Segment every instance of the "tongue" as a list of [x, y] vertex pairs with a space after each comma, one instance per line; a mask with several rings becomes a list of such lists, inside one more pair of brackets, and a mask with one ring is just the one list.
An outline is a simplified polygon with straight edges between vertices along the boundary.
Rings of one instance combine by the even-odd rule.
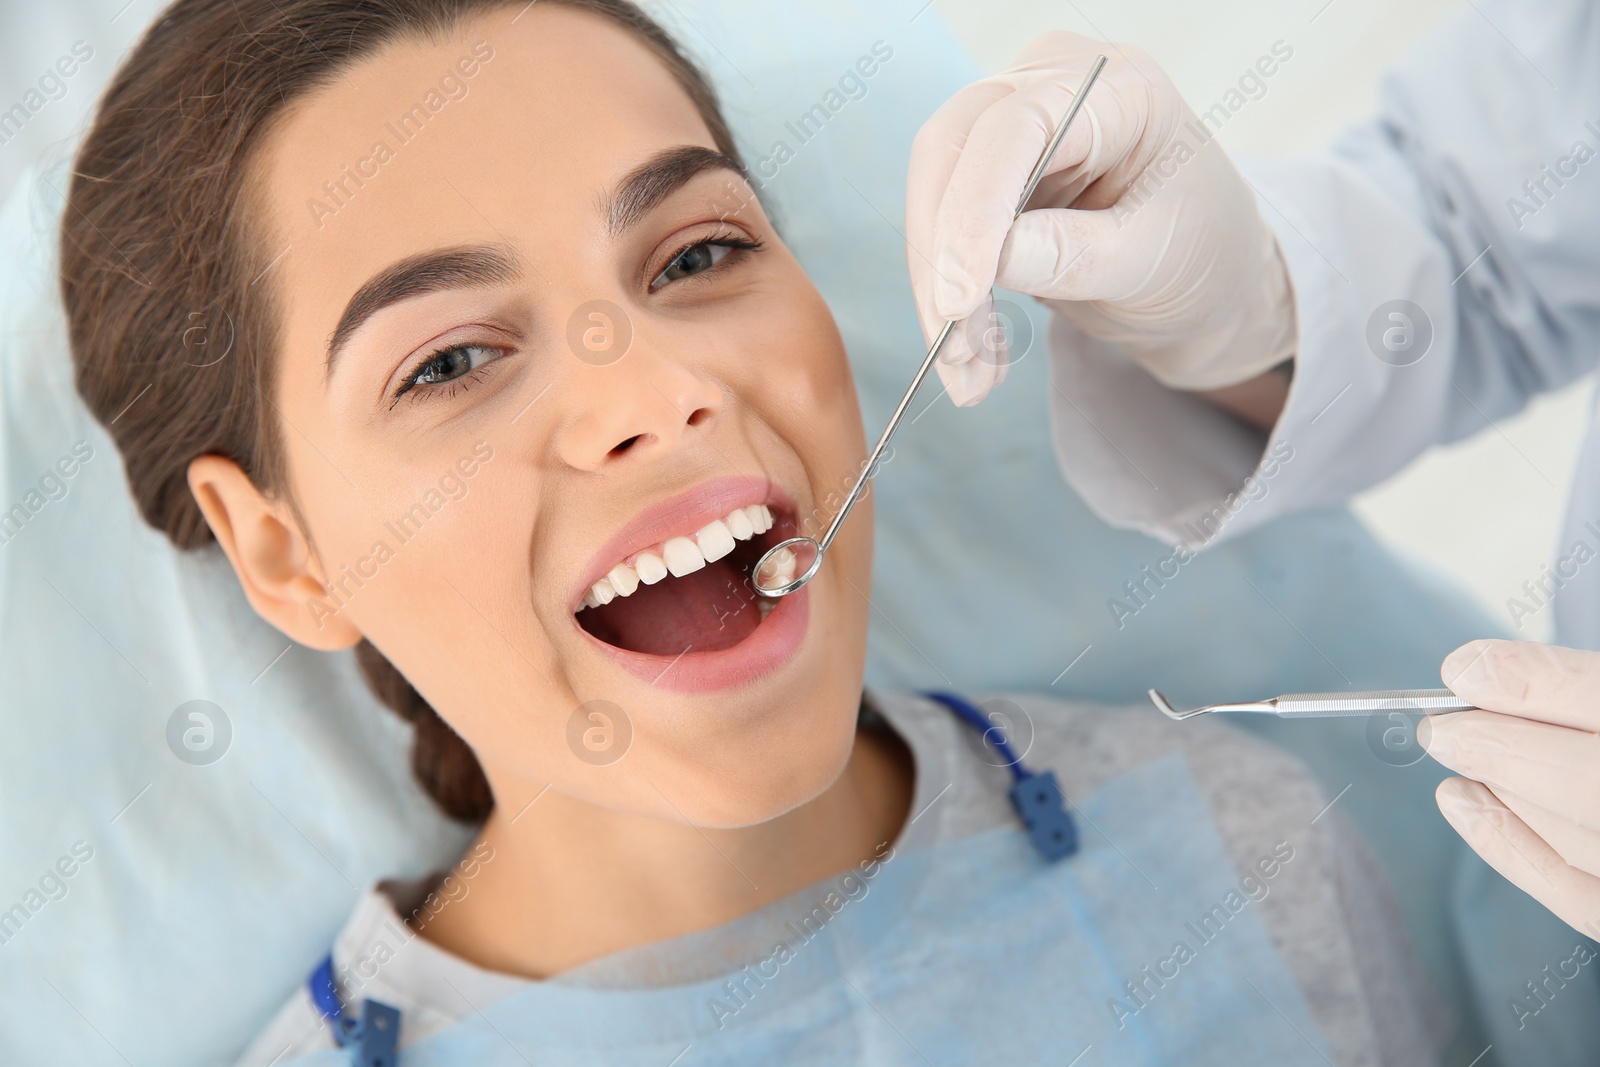
[[745, 587], [743, 573], [724, 558], [684, 577], [669, 577], [651, 586], [642, 585], [630, 596], [617, 598], [607, 605], [582, 611], [576, 616], [583, 628], [598, 638], [623, 649], [661, 656], [676, 656], [687, 651], [712, 651], [732, 647], [753, 633], [760, 621], [755, 595]]

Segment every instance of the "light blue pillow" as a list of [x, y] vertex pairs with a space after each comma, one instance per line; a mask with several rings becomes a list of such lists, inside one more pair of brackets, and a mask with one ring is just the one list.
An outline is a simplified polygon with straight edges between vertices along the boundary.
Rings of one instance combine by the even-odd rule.
[[[22, 186], [0, 216], [0, 507], [25, 514], [0, 532], [0, 891], [11, 925], [0, 915], [0, 1062], [86, 1064], [227, 1062], [326, 951], [360, 889], [374, 877], [420, 874], [454, 859], [471, 834], [439, 816], [409, 777], [406, 728], [368, 694], [350, 657], [296, 648], [252, 613], [219, 552], [179, 554], [137, 518], [114, 448], [73, 392], [51, 248], [64, 175], [59, 170]], [[1017, 297], [1013, 349], [1022, 357], [1003, 386], [977, 409], [957, 410], [927, 387], [876, 482], [878, 531], [868, 683], [887, 687], [1028, 688], [1099, 700], [1137, 702], [1152, 684], [1180, 700], [1260, 696], [1288, 690], [1437, 684], [1438, 660], [1459, 642], [1497, 630], [1456, 595], [1387, 557], [1348, 513], [1334, 510], [1284, 522], [1192, 560], [1141, 604], [1122, 588], [1170, 553], [1144, 536], [1108, 529], [1064, 486], [1047, 430], [1043, 312]], [[805, 5], [676, 0], [651, 7], [712, 73], [748, 159], [783, 232], [832, 306], [854, 362], [869, 440], [874, 440], [923, 353], [903, 262], [904, 171], [915, 129], [977, 70], [924, 0], [866, 5], [830, 0]], [[1398, 885], [1431, 972], [1459, 1009], [1471, 1003], [1454, 934], [1440, 906], [1464, 849], [1432, 808], [1433, 764], [1392, 767], [1370, 749], [1361, 723], [1313, 723], [1277, 732], [1320, 773], [1367, 831]], [[1531, 960], [1563, 929], [1535, 912], [1504, 938]], [[1493, 954], [1479, 971], [1517, 970]]]

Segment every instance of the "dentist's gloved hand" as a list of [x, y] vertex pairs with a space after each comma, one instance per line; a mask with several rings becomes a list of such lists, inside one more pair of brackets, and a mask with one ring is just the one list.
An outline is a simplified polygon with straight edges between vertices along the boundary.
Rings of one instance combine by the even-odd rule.
[[1481, 640], [1462, 646], [1445, 659], [1440, 672], [1449, 689], [1485, 710], [1423, 717], [1417, 737], [1434, 759], [1466, 777], [1445, 779], [1435, 792], [1442, 813], [1468, 844], [1501, 874], [1575, 928], [1591, 937], [1600, 936], [1600, 717], [1600, 653], [1515, 641]]
[[[957, 405], [975, 404], [1004, 377], [1007, 355], [990, 318], [990, 287], [996, 284], [1037, 297], [1091, 336], [1117, 342], [1164, 384], [1181, 389], [1211, 389], [1250, 379], [1288, 358], [1295, 348], [1296, 324], [1287, 270], [1251, 189], [1210, 134], [1159, 67], [1137, 49], [1056, 31], [1026, 46], [1007, 71], [958, 91], [919, 131], [910, 157], [907, 202], [908, 260], [917, 308], [929, 344], [948, 320], [974, 316], [955, 330], [936, 368]], [[1010, 222], [1016, 201], [1040, 152], [1098, 52], [1109, 60], [1020, 219]]]

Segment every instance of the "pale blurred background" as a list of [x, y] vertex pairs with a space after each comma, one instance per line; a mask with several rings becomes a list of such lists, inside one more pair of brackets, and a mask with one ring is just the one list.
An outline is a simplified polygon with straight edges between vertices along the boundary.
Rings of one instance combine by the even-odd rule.
[[[1263, 155], [1318, 151], [1341, 127], [1372, 112], [1382, 68], [1460, 3], [1455, 0], [1219, 0], [1204, 4], [1124, 0], [938, 0], [931, 7], [957, 31], [986, 71], [998, 71], [1029, 39], [1049, 29], [1068, 29], [1094, 37], [1137, 44], [1161, 63], [1197, 110], [1204, 110], [1235, 85], [1243, 71], [1281, 39], [1294, 53], [1267, 82], [1267, 92], [1234, 114], [1220, 135], [1231, 150]], [[1378, 535], [1397, 550], [1451, 576], [1480, 600], [1491, 616], [1513, 626], [1506, 602], [1552, 558], [1591, 387], [1587, 380], [1458, 446], [1433, 452], [1405, 472], [1357, 500], [1356, 510]], [[49, 63], [83, 39], [95, 54], [69, 82], [65, 95], [42, 106], [18, 135], [0, 144], [0, 192], [8, 192], [24, 169], [36, 159], [61, 159], [121, 54], [161, 7], [159, 0], [82, 0], [45, 5], [9, 0], [0, 11], [0, 111], [19, 101]], [[1526, 620], [1521, 637], [1549, 638], [1548, 611]]]

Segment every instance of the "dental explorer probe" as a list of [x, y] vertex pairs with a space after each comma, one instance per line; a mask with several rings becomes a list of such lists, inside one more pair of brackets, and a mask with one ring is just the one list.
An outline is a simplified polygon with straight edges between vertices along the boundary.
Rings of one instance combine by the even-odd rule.
[[1271, 714], [1281, 718], [1313, 718], [1366, 715], [1389, 712], [1425, 715], [1474, 710], [1476, 706], [1458, 698], [1449, 689], [1405, 689], [1357, 692], [1335, 692], [1288, 694], [1261, 701], [1212, 705], [1179, 711], [1157, 690], [1149, 689], [1148, 695], [1153, 704], [1167, 717], [1178, 720], [1212, 712], [1242, 712]]
[[[879, 458], [958, 321], [947, 322], [932, 345], [846, 498], [820, 541], [804, 536], [786, 539], [763, 554], [752, 571], [753, 587], [758, 594], [775, 599], [789, 595], [808, 583], [819, 570], [823, 556], [832, 543], [846, 517], [860, 497], [867, 482], [873, 476]], [[1034, 166], [1017, 202], [1012, 221], [1019, 216], [1044, 175], [1047, 166], [1107, 61], [1106, 55], [1097, 56]]]

